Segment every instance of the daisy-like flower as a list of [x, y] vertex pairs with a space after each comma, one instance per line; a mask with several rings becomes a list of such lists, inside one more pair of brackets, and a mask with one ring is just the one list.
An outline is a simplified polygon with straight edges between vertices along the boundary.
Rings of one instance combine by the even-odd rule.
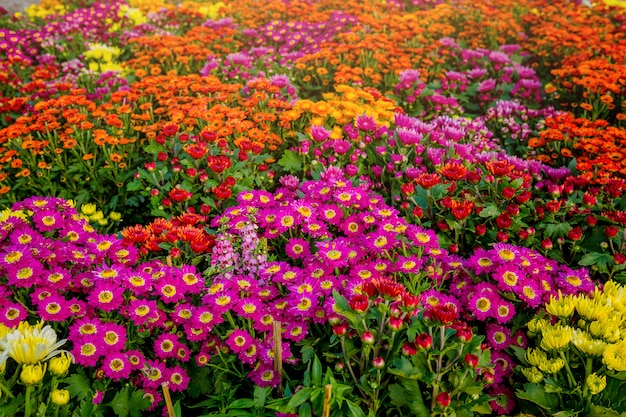
[[320, 218], [329, 224], [334, 225], [338, 225], [342, 223], [343, 217], [343, 213], [341, 209], [337, 205], [333, 204], [327, 204], [320, 207], [319, 206]]
[[302, 230], [308, 234], [312, 237], [317, 238], [325, 237], [329, 235], [327, 226], [322, 222], [313, 218], [312, 220], [308, 222], [303, 224]]
[[525, 274], [518, 268], [513, 265], [507, 264], [498, 266], [492, 274], [492, 276], [497, 283], [499, 289], [503, 291], [508, 292], [517, 293], [521, 282], [525, 280]]
[[190, 379], [186, 371], [182, 367], [178, 366], [174, 366], [174, 367], [166, 370], [164, 380], [167, 381], [168, 387], [174, 392], [182, 392], [187, 389]]
[[470, 258], [466, 262], [467, 267], [475, 271], [476, 274], [489, 273], [495, 269], [495, 263], [492, 258], [492, 254], [484, 249], [478, 248]]
[[352, 214], [342, 221], [339, 226], [346, 236], [359, 236], [364, 232], [366, 228], [362, 221], [358, 217], [357, 215]]
[[397, 245], [396, 237], [395, 233], [387, 232], [379, 230], [366, 235], [364, 244], [370, 251], [372, 253], [377, 255], [383, 251], [391, 249]]
[[179, 269], [175, 269], [174, 272], [179, 278], [179, 282], [184, 283], [185, 287], [185, 292], [188, 294], [197, 294], [201, 292], [204, 287], [205, 283], [204, 279], [199, 275], [195, 266], [191, 265], [184, 265]]
[[520, 287], [517, 292], [518, 297], [522, 300], [532, 309], [536, 308], [542, 301], [543, 292], [540, 288], [538, 283], [530, 280], [526, 278], [520, 285]]
[[176, 324], [180, 325], [191, 319], [193, 315], [194, 307], [189, 303], [180, 303], [176, 305], [176, 306], [173, 312], [169, 316], [172, 321]]
[[257, 299], [248, 297], [248, 298], [239, 299], [235, 303], [235, 310], [243, 317], [247, 319], [255, 320], [261, 315], [264, 310], [263, 307], [263, 303]]
[[30, 265], [31, 262], [37, 262], [28, 255], [28, 248], [20, 246], [15, 246], [8, 246], [0, 255], [0, 265], [7, 267], [11, 265], [17, 265], [19, 261], [20, 264]]
[[251, 381], [256, 385], [260, 387], [265, 387], [270, 386], [275, 387], [278, 385], [279, 381], [278, 375], [274, 371], [272, 365], [267, 365], [260, 362], [248, 375]]
[[127, 332], [125, 327], [121, 325], [114, 323], [104, 323], [102, 326], [102, 332], [101, 332], [103, 344], [101, 345], [105, 348], [106, 352], [112, 352], [119, 351], [123, 350], [127, 339]]
[[253, 338], [247, 331], [240, 329], [234, 329], [227, 338], [225, 342], [228, 347], [236, 354], [246, 350], [253, 342]]
[[287, 325], [283, 334], [284, 338], [292, 341], [295, 343], [299, 342], [305, 338], [308, 333], [307, 328], [308, 327], [301, 323], [290, 322]]
[[125, 354], [120, 352], [115, 352], [113, 353], [108, 353], [102, 361], [101, 369], [103, 370], [105, 376], [114, 380], [119, 381], [123, 379], [128, 379], [132, 370], [132, 367], [127, 358]]
[[289, 311], [297, 317], [307, 318], [310, 314], [310, 312], [316, 305], [316, 297], [306, 293], [296, 296], [294, 293], [293, 305]]
[[38, 229], [43, 232], [51, 232], [57, 229], [61, 229], [66, 225], [61, 215], [57, 212], [53, 210], [42, 210], [35, 213], [32, 217], [34, 225]]
[[510, 415], [511, 411], [515, 408], [516, 403], [514, 399], [514, 393], [510, 389], [505, 386], [501, 385], [497, 385], [492, 388], [490, 394], [494, 399], [490, 401], [490, 405], [493, 411], [498, 415]]
[[187, 346], [181, 342], [177, 348], [176, 350], [176, 354], [175, 358], [180, 361], [183, 362], [188, 362], [190, 358], [191, 352]]
[[431, 248], [432, 247], [439, 247], [438, 240], [436, 234], [433, 230], [421, 228], [421, 227], [413, 225], [409, 225], [406, 230], [405, 234], [411, 243], [419, 247]]
[[8, 278], [7, 285], [19, 288], [28, 288], [38, 283], [42, 274], [44, 269], [40, 262], [30, 257], [25, 257], [18, 264], [13, 264], [6, 268], [6, 274]]
[[20, 303], [16, 303], [8, 301], [5, 301], [2, 306], [0, 310], [0, 323], [10, 328], [16, 327], [20, 322], [28, 317], [28, 312]]
[[290, 238], [285, 247], [286, 253], [290, 258], [294, 259], [298, 259], [305, 258], [310, 255], [310, 244], [307, 240], [299, 238]]
[[158, 360], [146, 360], [144, 367], [142, 369], [143, 378], [142, 379], [142, 385], [149, 388], [156, 388], [160, 386], [162, 382], [165, 382], [166, 374], [166, 369], [165, 365], [162, 361]]
[[496, 255], [499, 262], [512, 262], [516, 260], [519, 256], [519, 250], [515, 246], [508, 244], [502, 243], [498, 243], [493, 246], [493, 251]]
[[96, 366], [99, 360], [104, 353], [104, 348], [99, 341], [84, 338], [80, 340], [74, 341], [74, 345], [71, 353], [72, 353], [75, 359], [75, 363], [81, 365], [91, 367]]
[[56, 288], [62, 288], [70, 281], [71, 275], [69, 271], [63, 268], [55, 266], [50, 269], [43, 272], [42, 275], [42, 280], [47, 284], [52, 286]]
[[123, 294], [124, 290], [117, 282], [106, 281], [100, 280], [95, 286], [89, 295], [88, 300], [91, 305], [104, 311], [108, 312], [116, 310], [123, 304], [124, 300]]
[[66, 301], [63, 297], [57, 294], [53, 294], [49, 297], [48, 297], [37, 304], [37, 312], [42, 319], [46, 321], [61, 322], [66, 320], [71, 314]]
[[556, 275], [556, 283], [559, 289], [565, 294], [589, 293], [596, 287], [585, 269], [573, 270], [565, 267], [563, 272]]
[[333, 268], [341, 268], [348, 265], [348, 249], [342, 241], [335, 240], [330, 242], [318, 242], [318, 251], [316, 255], [320, 262], [328, 265]]
[[72, 323], [69, 328], [69, 340], [74, 341], [81, 339], [85, 337], [91, 338], [101, 333], [103, 329], [101, 321], [96, 317], [84, 317]]
[[114, 264], [110, 266], [106, 264], [103, 264], [93, 269], [93, 274], [96, 279], [105, 280], [117, 280], [124, 275], [124, 267], [118, 264]]
[[28, 245], [35, 240], [36, 237], [40, 237], [39, 233], [27, 226], [18, 227], [10, 234], [9, 239], [10, 242], [16, 245]]
[[512, 320], [515, 315], [515, 309], [512, 303], [505, 300], [498, 296], [496, 303], [495, 310], [495, 314], [494, 316], [499, 324], [503, 324], [507, 323]]
[[494, 295], [492, 294], [477, 291], [473, 293], [469, 300], [468, 307], [471, 312], [477, 319], [482, 321], [487, 319], [489, 317], [494, 317], [496, 308], [496, 305], [494, 301]]
[[486, 331], [487, 337], [486, 341], [488, 345], [492, 347], [494, 350], [499, 351], [507, 348], [511, 345], [512, 341], [510, 337], [510, 331], [507, 327], [492, 323], [488, 323]]
[[224, 320], [221, 314], [214, 314], [214, 308], [207, 306], [200, 306], [195, 309], [192, 319], [189, 324], [192, 328], [201, 328], [209, 331], [216, 325], [220, 324]]
[[423, 264], [423, 260], [416, 256], [413, 255], [408, 257], [400, 256], [397, 258], [394, 266], [396, 271], [404, 273], [415, 273], [419, 271]]
[[124, 314], [137, 326], [142, 326], [157, 318], [158, 305], [156, 301], [142, 298], [138, 298], [130, 301], [128, 306], [124, 310]]
[[120, 278], [121, 282], [123, 286], [131, 291], [135, 296], [139, 296], [144, 295], [151, 291], [152, 287], [152, 279], [150, 274], [140, 271], [133, 271], [129, 269], [124, 271]]
[[168, 275], [154, 283], [154, 290], [157, 295], [165, 302], [170, 303], [175, 303], [184, 299], [185, 293], [184, 285], [175, 277], [171, 275]]
[[163, 360], [169, 358], [175, 358], [177, 349], [180, 344], [177, 336], [173, 334], [163, 333], [155, 340], [154, 345], [154, 351], [156, 357]]
[[127, 358], [131, 369], [131, 371], [137, 370], [141, 370], [144, 366], [146, 360], [143, 354], [140, 350], [133, 350], [125, 352]]
[[239, 352], [238, 357], [241, 362], [249, 365], [253, 365], [257, 361], [259, 354], [259, 348], [257, 344], [253, 341], [254, 342], [250, 343], [246, 349]]

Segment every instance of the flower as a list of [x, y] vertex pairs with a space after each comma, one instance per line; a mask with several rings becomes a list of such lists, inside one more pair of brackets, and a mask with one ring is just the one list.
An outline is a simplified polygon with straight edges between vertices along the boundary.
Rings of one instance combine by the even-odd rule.
[[594, 395], [598, 394], [604, 390], [607, 384], [606, 375], [599, 376], [595, 373], [590, 373], [586, 379], [586, 383], [589, 388], [590, 392]]
[[618, 343], [608, 344], [603, 354], [602, 359], [603, 363], [610, 369], [617, 371], [626, 371], [626, 340], [623, 340]]
[[68, 370], [73, 360], [73, 359], [67, 352], [63, 352], [59, 355], [49, 360], [48, 367], [49, 371], [54, 375], [58, 377], [64, 376]]
[[70, 398], [70, 394], [68, 390], [62, 389], [55, 389], [55, 390], [51, 392], [51, 399], [52, 403], [58, 406], [63, 406], [67, 404], [68, 404]]
[[557, 324], [553, 326], [547, 326], [546, 328], [542, 329], [541, 348], [547, 351], [554, 350], [562, 349], [568, 345], [572, 337], [573, 332], [571, 327], [567, 326], [562, 326]]
[[26, 385], [34, 385], [42, 381], [46, 371], [46, 365], [39, 363], [35, 364], [26, 364], [22, 369], [20, 376], [21, 381]]
[[0, 366], [4, 365], [9, 357], [13, 359], [18, 363], [32, 365], [49, 359], [65, 351], [58, 349], [66, 343], [67, 339], [57, 340], [57, 336], [54, 330], [49, 325], [43, 326], [43, 321], [35, 325], [30, 325], [25, 322], [20, 323], [18, 327], [5, 335], [0, 341]]

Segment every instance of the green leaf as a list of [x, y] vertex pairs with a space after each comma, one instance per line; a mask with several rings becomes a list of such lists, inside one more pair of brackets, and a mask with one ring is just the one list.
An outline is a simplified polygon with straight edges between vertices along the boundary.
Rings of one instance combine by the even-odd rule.
[[289, 150], [285, 150], [282, 157], [277, 162], [283, 169], [291, 173], [296, 173], [302, 171], [302, 162], [299, 156], [296, 152]]
[[123, 390], [117, 392], [112, 401], [108, 404], [118, 417], [141, 417], [141, 411], [147, 409], [150, 405], [149, 399], [143, 399], [143, 393], [133, 389], [134, 393], [130, 394], [131, 388], [127, 386]]
[[313, 361], [311, 373], [312, 382], [314, 386], [318, 386], [318, 387], [322, 385], [322, 366], [320, 361], [318, 357], [316, 356], [315, 356]]
[[80, 401], [86, 398], [92, 399], [91, 398], [92, 393], [90, 381], [80, 372], [79, 373], [75, 373], [68, 377], [62, 381], [68, 384], [67, 389], [72, 397], [76, 397], [77, 400]]
[[572, 226], [568, 223], [560, 223], [556, 224], [550, 224], [545, 228], [544, 234], [546, 237], [553, 238], [565, 237], [572, 228]]
[[542, 387], [538, 384], [526, 383], [524, 386], [524, 390], [517, 390], [516, 394], [519, 399], [526, 400], [530, 401], [549, 411], [554, 411], [558, 404], [558, 396], [553, 394], [546, 393]]
[[599, 268], [605, 268], [609, 260], [609, 255], [605, 253], [601, 253], [593, 252], [595, 253], [590, 253], [583, 256], [579, 262], [579, 265], [584, 266], [588, 266], [595, 265]]
[[298, 412], [298, 416], [301, 417], [311, 417], [312, 415], [311, 404], [309, 403], [304, 403], [299, 407]]
[[479, 215], [480, 217], [485, 218], [490, 218], [497, 217], [500, 213], [497, 206], [494, 204], [487, 204], [482, 210]]
[[233, 409], [238, 408], [250, 408], [254, 407], [254, 402], [253, 400], [248, 398], [243, 398], [245, 399], [238, 399], [232, 402], [227, 407]]
[[264, 388], [258, 387], [260, 386], [255, 386], [253, 397], [253, 402], [254, 408], [259, 409], [263, 409], [267, 398], [267, 394], [269, 393], [270, 389], [269, 387]]
[[351, 401], [346, 399], [346, 403], [350, 411], [352, 417], [366, 417], [365, 413], [362, 410], [358, 405]]
[[298, 407], [305, 402], [310, 398], [311, 390], [311, 388], [303, 388], [294, 394], [287, 405], [289, 409], [294, 409]]

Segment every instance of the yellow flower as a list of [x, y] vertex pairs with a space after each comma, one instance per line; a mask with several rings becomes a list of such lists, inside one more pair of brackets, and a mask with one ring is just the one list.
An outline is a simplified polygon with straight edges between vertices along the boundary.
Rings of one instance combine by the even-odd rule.
[[109, 214], [110, 219], [115, 222], [116, 222], [120, 221], [122, 217], [121, 213], [113, 211]]
[[607, 345], [603, 355], [603, 363], [610, 369], [617, 371], [626, 371], [626, 340], [623, 340], [618, 343], [612, 344]]
[[525, 353], [525, 358], [528, 363], [533, 366], [536, 367], [547, 360], [547, 356], [545, 352], [540, 349], [528, 348]]
[[524, 376], [528, 379], [529, 382], [534, 383], [539, 383], [543, 380], [543, 376], [542, 372], [537, 369], [538, 368], [534, 366], [530, 368], [522, 368], [522, 372]]
[[51, 400], [55, 405], [60, 406], [66, 405], [69, 401], [70, 397], [70, 395], [68, 390], [60, 389], [55, 389], [51, 394]]
[[602, 319], [591, 322], [589, 326], [589, 332], [595, 337], [602, 338], [606, 341], [610, 343], [614, 343], [620, 340], [621, 336], [620, 327], [618, 322], [614, 319], [600, 318]]
[[80, 209], [81, 213], [86, 216], [91, 216], [95, 214], [97, 210], [97, 208], [96, 204], [90, 203], [86, 203], [88, 204], [83, 204]]
[[561, 318], [566, 318], [570, 317], [573, 313], [576, 306], [576, 298], [573, 296], [563, 296], [559, 295], [559, 299], [557, 299], [553, 296], [550, 296], [550, 300], [545, 307], [547, 312], [552, 315]]
[[554, 358], [556, 359], [549, 360], [539, 365], [539, 369], [544, 372], [552, 374], [554, 374], [558, 372], [564, 367], [565, 363], [563, 359], [559, 358]]
[[584, 318], [588, 320], [596, 320], [601, 317], [610, 314], [611, 308], [596, 298], [592, 299], [582, 296], [578, 301], [576, 308], [577, 312]]
[[586, 381], [590, 391], [594, 396], [602, 391], [603, 391], [607, 384], [605, 375], [599, 377], [596, 373], [592, 373], [587, 376]]
[[45, 376], [46, 366], [39, 363], [35, 365], [25, 365], [22, 369], [20, 376], [22, 383], [29, 385], [33, 385], [38, 383], [43, 380], [44, 374]]
[[23, 321], [17, 328], [6, 334], [4, 338], [0, 339], [0, 365], [4, 364], [9, 357], [14, 359], [18, 364], [34, 364], [51, 358], [62, 352], [58, 348], [66, 343], [66, 338], [57, 342], [57, 336], [54, 330], [48, 324], [44, 327], [42, 322], [36, 325], [32, 326]]
[[89, 216], [90, 221], [92, 222], [96, 222], [103, 219], [104, 218], [104, 214], [100, 209], [93, 214]]
[[63, 352], [58, 356], [51, 359], [49, 363], [49, 369], [51, 373], [58, 377], [64, 376], [70, 366], [72, 362], [72, 358], [67, 352]]
[[541, 332], [544, 328], [548, 326], [547, 320], [534, 317], [529, 323], [528, 321], [528, 328], [530, 332], [536, 334]]
[[542, 332], [541, 348], [547, 351], [560, 349], [566, 347], [569, 343], [572, 337], [572, 329], [568, 326], [554, 325], [556, 326], [550, 326], [543, 329]]
[[578, 329], [574, 329], [572, 337], [572, 342], [577, 349], [582, 352], [590, 355], [597, 356], [602, 356], [607, 345], [607, 343], [602, 340], [596, 339], [591, 336], [588, 332]]

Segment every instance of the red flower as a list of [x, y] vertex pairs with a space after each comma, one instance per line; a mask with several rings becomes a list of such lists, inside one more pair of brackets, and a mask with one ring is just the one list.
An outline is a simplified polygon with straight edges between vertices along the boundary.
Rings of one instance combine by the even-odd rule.
[[432, 336], [426, 333], [421, 333], [423, 334], [418, 335], [415, 340], [415, 344], [421, 349], [423, 350], [427, 350], [431, 348], [433, 344]]
[[488, 171], [493, 175], [497, 177], [501, 177], [511, 172], [515, 167], [507, 161], [501, 160], [502, 161], [486, 162], [485, 165]]
[[167, 136], [171, 136], [175, 135], [178, 131], [178, 125], [174, 123], [166, 123], [163, 127], [162, 132], [163, 130], [163, 134]]
[[550, 250], [553, 248], [553, 244], [551, 240], [550, 239], [546, 239], [541, 242], [541, 247], [545, 250]]
[[216, 197], [221, 200], [225, 200], [231, 197], [232, 196], [232, 192], [230, 188], [224, 182], [217, 187], [214, 187], [212, 190]]
[[511, 187], [505, 187], [502, 191], [502, 197], [508, 200], [512, 198], [515, 194], [515, 189], [514, 189]]
[[194, 159], [198, 160], [204, 157], [207, 151], [206, 145], [202, 142], [194, 144], [192, 144], [188, 145], [185, 149], [186, 152]]
[[619, 232], [619, 228], [617, 226], [611, 225], [605, 227], [604, 232], [605, 236], [609, 238], [610, 239], [615, 238]]
[[464, 360], [466, 364], [472, 368], [476, 368], [478, 366], [479, 358], [478, 356], [474, 354], [469, 353], [465, 355]]
[[446, 163], [440, 170], [441, 174], [448, 179], [455, 181], [464, 178], [467, 171], [467, 169], [461, 165], [457, 163]]
[[582, 231], [581, 227], [577, 226], [573, 228], [568, 232], [568, 236], [571, 240], [576, 241], [580, 240], [582, 237]]
[[499, 229], [506, 229], [512, 226], [512, 220], [510, 216], [507, 212], [505, 212], [498, 216], [495, 221], [496, 225]]
[[207, 161], [209, 168], [214, 172], [218, 174], [231, 167], [233, 162], [227, 156], [221, 155], [219, 156], [208, 156]]
[[390, 279], [384, 278], [377, 278], [372, 280], [372, 283], [381, 295], [386, 296], [393, 298], [397, 297], [404, 292], [405, 288], [402, 284], [396, 282]]
[[463, 201], [459, 201], [453, 200], [451, 204], [451, 212], [454, 217], [458, 220], [462, 220], [468, 217], [471, 213], [474, 208], [474, 203], [470, 201], [465, 200]]
[[427, 174], [423, 173], [418, 176], [414, 181], [423, 188], [427, 190], [433, 188], [437, 184], [441, 182], [441, 179], [438, 174], [434, 173]]
[[352, 296], [349, 302], [350, 308], [355, 311], [363, 313], [369, 308], [369, 297], [364, 294], [356, 294]]
[[589, 193], [590, 192], [585, 192], [582, 199], [583, 205], [587, 207], [591, 207], [595, 205], [597, 201], [595, 196]]
[[438, 305], [431, 308], [431, 317], [436, 321], [444, 325], [448, 325], [453, 323], [458, 317], [458, 312], [455, 306], [449, 305]]
[[486, 225], [476, 225], [475, 228], [476, 234], [480, 236], [482, 236], [486, 233], [487, 229]]
[[192, 195], [193, 194], [181, 188], [173, 188], [169, 193], [169, 195], [170, 199], [174, 201], [179, 203], [187, 199], [191, 198]]
[[562, 203], [561, 201], [553, 200], [548, 202], [547, 202], [545, 206], [546, 206], [546, 210], [551, 213], [553, 213], [557, 212], [560, 208]]
[[436, 402], [440, 405], [445, 408], [449, 406], [451, 402], [451, 400], [450, 396], [448, 392], [442, 392], [438, 394], [436, 398]]

